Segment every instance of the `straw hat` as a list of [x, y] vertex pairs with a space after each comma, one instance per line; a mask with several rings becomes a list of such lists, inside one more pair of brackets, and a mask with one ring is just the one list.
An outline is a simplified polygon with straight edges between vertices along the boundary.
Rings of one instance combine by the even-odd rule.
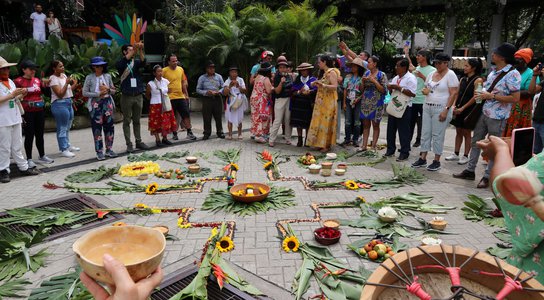
[[9, 67], [17, 65], [17, 63], [8, 63], [4, 58], [0, 56], [0, 69], [3, 68]]
[[305, 63], [302, 63], [298, 66], [297, 66], [296, 70], [298, 71], [305, 70], [309, 70], [314, 68], [314, 66], [308, 63], [304, 62]]
[[355, 58], [350, 62], [345, 63], [347, 64], [345, 65], [350, 66], [353, 64], [361, 67], [365, 69], [366, 69], [366, 67], [363, 60], [361, 58], [357, 57]]

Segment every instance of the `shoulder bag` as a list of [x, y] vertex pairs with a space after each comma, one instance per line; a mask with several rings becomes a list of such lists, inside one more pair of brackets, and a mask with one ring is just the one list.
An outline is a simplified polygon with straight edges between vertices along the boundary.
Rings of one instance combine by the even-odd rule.
[[170, 99], [168, 95], [163, 93], [162, 89], [159, 86], [156, 80], [154, 80], [154, 82], [156, 86], [159, 91], [161, 96], [161, 100], [162, 112], [167, 112], [172, 110], [172, 107]]

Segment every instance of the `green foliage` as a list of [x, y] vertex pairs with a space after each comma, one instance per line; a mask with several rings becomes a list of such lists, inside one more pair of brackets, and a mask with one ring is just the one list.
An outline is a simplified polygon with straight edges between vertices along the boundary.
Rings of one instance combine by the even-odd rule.
[[119, 171], [120, 165], [112, 168], [108, 168], [102, 164], [99, 168], [76, 172], [69, 175], [65, 177], [65, 181], [73, 183], [92, 183], [97, 182], [104, 179], [110, 178]]
[[30, 284], [31, 283], [26, 280], [22, 279], [16, 279], [18, 280], [7, 281], [9, 282], [0, 283], [0, 299], [3, 299], [3, 297], [18, 298], [25, 298], [17, 293], [24, 291], [26, 285]]
[[77, 269], [69, 273], [52, 277], [48, 280], [42, 282], [40, 287], [33, 289], [28, 299], [32, 300], [89, 300], [93, 299], [92, 295], [87, 290], [80, 281], [79, 276], [81, 272], [80, 268]]
[[88, 218], [94, 215], [91, 213], [75, 212], [73, 211], [55, 208], [18, 208], [6, 211], [9, 217], [0, 219], [0, 224], [5, 224], [9, 225], [16, 224], [23, 224], [31, 226], [43, 226], [47, 227], [56, 226], [61, 226], [67, 224], [71, 224], [83, 219]]
[[237, 163], [240, 158], [241, 149], [239, 147], [238, 149], [234, 148], [233, 149], [229, 149], [225, 151], [223, 150], [216, 150], [213, 152], [214, 156], [226, 164], [232, 164]]

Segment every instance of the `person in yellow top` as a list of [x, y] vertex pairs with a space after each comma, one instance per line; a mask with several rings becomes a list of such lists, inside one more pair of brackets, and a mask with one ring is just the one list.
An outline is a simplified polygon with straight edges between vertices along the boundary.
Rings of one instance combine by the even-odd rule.
[[[170, 82], [168, 86], [169, 90], [168, 95], [171, 101], [173, 110], [181, 116], [183, 125], [187, 131], [187, 139], [196, 140], [196, 136], [193, 134], [191, 125], [189, 107], [188, 81], [183, 68], [178, 65], [178, 59], [175, 54], [171, 54], [168, 59], [168, 67], [163, 69], [163, 78], [167, 79]], [[173, 133], [175, 141], [177, 138], [177, 130]]]

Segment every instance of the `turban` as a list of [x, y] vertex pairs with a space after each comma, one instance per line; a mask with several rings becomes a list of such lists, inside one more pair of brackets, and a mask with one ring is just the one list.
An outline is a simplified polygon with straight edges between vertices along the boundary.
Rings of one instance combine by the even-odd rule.
[[529, 48], [524, 48], [519, 50], [514, 54], [515, 58], [520, 58], [524, 60], [527, 65], [532, 59], [533, 55], [533, 51]]

